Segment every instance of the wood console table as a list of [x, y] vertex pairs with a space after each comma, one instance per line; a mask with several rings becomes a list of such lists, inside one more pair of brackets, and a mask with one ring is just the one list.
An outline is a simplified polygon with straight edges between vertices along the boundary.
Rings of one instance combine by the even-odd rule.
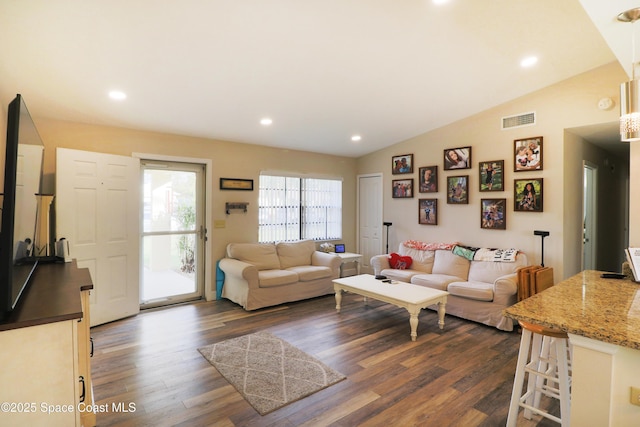
[[8, 319], [0, 324], [0, 401], [4, 405], [0, 414], [0, 425], [92, 426], [96, 426], [96, 414], [91, 410], [94, 406], [92, 389], [90, 361], [92, 346], [90, 339], [89, 302], [89, 293], [93, 286], [88, 269], [79, 269], [74, 262], [61, 264], [40, 264], [34, 272], [24, 296]]

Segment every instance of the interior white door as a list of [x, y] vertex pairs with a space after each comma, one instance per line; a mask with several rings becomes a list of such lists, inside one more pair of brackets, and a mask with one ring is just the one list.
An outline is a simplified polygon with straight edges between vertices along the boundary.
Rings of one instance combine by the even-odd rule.
[[583, 183], [584, 187], [583, 194], [583, 270], [587, 270], [596, 269], [596, 250], [597, 206], [596, 202], [597, 188], [597, 167], [589, 162], [584, 162], [583, 167]]
[[383, 191], [381, 174], [358, 175], [358, 252], [363, 255], [361, 266], [361, 273], [374, 273], [370, 263], [371, 257], [383, 253], [382, 238], [382, 221], [383, 204], [382, 199]]
[[89, 267], [95, 289], [91, 293], [91, 325], [97, 325], [139, 313], [139, 208], [140, 204], [139, 159], [124, 156], [57, 148], [56, 183], [56, 239], [67, 238], [71, 257], [76, 259], [79, 267]]

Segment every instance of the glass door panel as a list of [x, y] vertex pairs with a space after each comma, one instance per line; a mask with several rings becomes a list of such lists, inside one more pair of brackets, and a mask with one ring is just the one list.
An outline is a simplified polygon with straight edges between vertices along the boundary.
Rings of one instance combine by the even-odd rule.
[[202, 297], [203, 264], [201, 260], [202, 254], [202, 200], [201, 192], [203, 170], [202, 166], [177, 163], [143, 162], [143, 197], [142, 240], [141, 303], [142, 307], [164, 305]]

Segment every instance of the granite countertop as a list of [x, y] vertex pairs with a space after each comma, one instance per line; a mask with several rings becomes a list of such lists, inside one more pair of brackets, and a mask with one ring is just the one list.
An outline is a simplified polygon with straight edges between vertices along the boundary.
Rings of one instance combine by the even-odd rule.
[[515, 319], [562, 330], [572, 334], [578, 335], [608, 343], [640, 350], [640, 284], [627, 279], [607, 279], [601, 278], [602, 271], [587, 270], [577, 274], [561, 282], [542, 292], [520, 302], [504, 310], [505, 316]]

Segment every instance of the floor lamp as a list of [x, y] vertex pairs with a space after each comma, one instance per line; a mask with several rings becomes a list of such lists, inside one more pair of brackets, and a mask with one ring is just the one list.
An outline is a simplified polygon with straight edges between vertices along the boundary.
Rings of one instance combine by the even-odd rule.
[[388, 255], [389, 251], [389, 227], [392, 226], [392, 222], [383, 222], [383, 226], [387, 227], [386, 230], [386, 252]]
[[534, 235], [542, 236], [541, 237], [541, 266], [544, 267], [544, 238], [550, 235], [550, 232], [546, 231], [534, 230]]

